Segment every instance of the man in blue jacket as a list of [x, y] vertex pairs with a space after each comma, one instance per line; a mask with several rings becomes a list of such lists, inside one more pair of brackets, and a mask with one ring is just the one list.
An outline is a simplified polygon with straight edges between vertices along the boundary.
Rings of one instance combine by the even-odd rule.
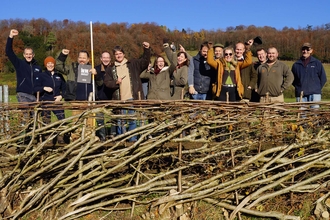
[[[310, 43], [304, 43], [301, 48], [302, 55], [300, 59], [295, 62], [292, 67], [292, 71], [294, 75], [294, 80], [292, 84], [295, 88], [295, 96], [297, 102], [316, 102], [321, 101], [321, 91], [327, 80], [325, 71], [323, 66], [321, 62], [317, 59], [312, 56], [313, 51], [312, 47]], [[312, 105], [311, 108], [318, 108], [320, 105]]]
[[213, 73], [214, 74], [215, 74], [214, 70], [208, 65], [206, 61], [208, 49], [208, 42], [203, 42], [200, 47], [200, 49], [199, 53], [195, 56], [191, 58], [189, 68], [188, 76], [189, 94], [190, 92], [192, 98], [196, 100], [206, 100], [208, 94], [210, 90], [211, 77]]
[[[13, 41], [14, 37], [18, 35], [19, 33], [16, 29], [12, 29], [7, 39], [6, 48], [6, 54], [13, 65], [15, 69], [16, 73], [16, 78], [17, 82], [16, 89], [16, 94], [18, 102], [22, 103], [26, 103], [36, 102], [36, 97], [34, 93], [34, 80], [36, 76], [42, 72], [40, 67], [34, 58], [35, 54], [32, 48], [28, 47], [24, 49], [23, 54], [24, 60], [17, 57], [13, 50]], [[23, 113], [23, 118], [22, 125], [25, 126], [27, 122], [32, 116], [32, 112], [26, 113]], [[26, 137], [24, 141], [26, 144], [30, 142], [30, 137]], [[27, 133], [33, 128], [29, 127], [26, 131]]]
[[36, 102], [36, 97], [34, 93], [34, 80], [36, 75], [42, 72], [40, 67], [34, 58], [35, 55], [32, 48], [28, 47], [24, 49], [23, 55], [24, 59], [19, 59], [14, 52], [12, 46], [14, 37], [18, 35], [19, 32], [15, 29], [12, 29], [7, 40], [6, 49], [6, 54], [13, 65], [16, 71], [17, 84], [16, 89], [18, 102]]

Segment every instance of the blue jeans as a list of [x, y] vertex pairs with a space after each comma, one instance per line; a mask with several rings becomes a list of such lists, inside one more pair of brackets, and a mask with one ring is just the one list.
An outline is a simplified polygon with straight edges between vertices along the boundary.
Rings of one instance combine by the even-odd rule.
[[142, 88], [144, 95], [144, 99], [147, 99], [148, 89], [149, 80], [142, 79], [141, 82], [142, 80]]
[[[296, 97], [296, 101], [299, 102], [317, 102], [321, 101], [321, 94], [311, 94], [313, 95], [303, 96], [301, 101], [300, 98], [301, 97]], [[312, 105], [309, 107], [314, 108], [319, 108], [319, 105]]]
[[[119, 119], [117, 123], [117, 133], [118, 135], [123, 134], [125, 134], [127, 131], [126, 123], [128, 122], [128, 131], [134, 130], [137, 127], [136, 120], [129, 120]], [[131, 115], [135, 114], [135, 111], [130, 109], [128, 110], [121, 110], [121, 114], [127, 114]], [[132, 142], [133, 141], [137, 141], [137, 136], [130, 137], [128, 141]]]
[[194, 100], [206, 100], [207, 94], [205, 93], [206, 94], [196, 93], [198, 94], [193, 94], [191, 95]]

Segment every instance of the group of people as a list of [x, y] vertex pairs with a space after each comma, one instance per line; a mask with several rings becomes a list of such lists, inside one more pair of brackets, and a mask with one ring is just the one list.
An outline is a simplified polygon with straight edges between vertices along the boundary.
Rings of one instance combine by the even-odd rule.
[[[112, 53], [108, 51], [102, 51], [100, 58], [101, 64], [89, 70], [94, 76], [96, 86], [95, 91], [92, 83], [83, 83], [77, 81], [79, 65], [88, 65], [90, 61], [89, 53], [85, 50], [80, 51], [76, 62], [70, 64], [66, 62], [70, 50], [64, 48], [57, 58], [47, 57], [44, 61], [45, 71], [41, 70], [34, 58], [33, 48], [25, 48], [23, 53], [24, 59], [20, 59], [14, 54], [12, 46], [14, 37], [18, 35], [18, 30], [12, 29], [7, 40], [6, 54], [15, 67], [17, 79], [17, 98], [19, 102], [28, 102], [43, 101], [59, 102], [63, 99], [67, 101], [86, 101], [92, 92], [96, 91], [96, 100], [139, 100], [143, 99], [160, 100], [182, 100], [187, 93], [191, 99], [201, 100], [269, 102], [284, 102], [283, 92], [292, 84], [295, 88], [295, 94], [297, 101], [320, 101], [322, 89], [327, 80], [325, 71], [320, 61], [311, 56], [313, 50], [310, 43], [304, 43], [301, 48], [301, 58], [290, 68], [284, 63], [278, 60], [278, 51], [274, 46], [267, 49], [260, 48], [256, 50], [257, 62], [252, 61], [251, 47], [255, 44], [254, 39], [244, 42], [238, 42], [235, 47], [203, 42], [197, 55], [191, 57], [180, 44], [177, 51], [173, 43], [169, 44], [169, 39], [163, 39], [163, 46], [167, 59], [161, 55], [156, 55], [152, 65], [150, 45], [148, 42], [143, 42], [143, 55], [137, 59], [127, 59], [123, 48], [119, 46], [113, 48]], [[116, 126], [112, 126], [111, 134], [125, 134], [128, 125], [129, 130], [135, 129], [137, 125], [135, 120], [119, 120]], [[100, 113], [96, 119], [98, 127], [97, 134], [102, 142], [106, 139], [106, 131], [104, 127], [104, 116]], [[42, 114], [46, 124], [50, 122], [50, 111], [45, 108]], [[52, 110], [59, 120], [65, 117], [64, 110]], [[121, 114], [134, 114], [133, 110], [121, 111]], [[136, 141], [138, 137], [131, 137], [128, 141]], [[63, 138], [59, 137], [58, 142], [66, 142]], [[114, 56], [114, 62], [110, 57]]]

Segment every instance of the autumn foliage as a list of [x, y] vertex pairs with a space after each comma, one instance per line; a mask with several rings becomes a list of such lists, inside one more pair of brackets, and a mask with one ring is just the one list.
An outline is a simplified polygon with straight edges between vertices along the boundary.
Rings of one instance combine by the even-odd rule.
[[[240, 25], [235, 27], [227, 27], [226, 30], [201, 30], [196, 32], [189, 29], [175, 30], [170, 30], [165, 26], [160, 26], [155, 23], [140, 23], [136, 24], [120, 23], [115, 23], [107, 24], [98, 22], [93, 24], [93, 38], [95, 65], [99, 62], [98, 58], [102, 51], [111, 51], [114, 46], [119, 45], [123, 47], [128, 57], [139, 57], [142, 51], [142, 41], [150, 41], [154, 54], [162, 53], [162, 40], [166, 37], [177, 44], [181, 44], [188, 50], [198, 50], [200, 43], [206, 40], [224, 44], [226, 46], [234, 44], [240, 41], [245, 41], [256, 36], [261, 36], [263, 40], [263, 47], [276, 46], [280, 53], [280, 59], [285, 60], [294, 60], [298, 58], [300, 54], [300, 47], [305, 42], [311, 42], [314, 48], [314, 56], [324, 62], [330, 62], [330, 45], [325, 43], [330, 41], [330, 23], [321, 26], [315, 27], [308, 25], [304, 28], [296, 29], [285, 27], [281, 30], [276, 29], [268, 26], [261, 27]], [[5, 55], [5, 44], [11, 28], [15, 28], [20, 32], [19, 36], [14, 42], [14, 49], [18, 54], [22, 53], [24, 47], [29, 46], [33, 47], [36, 53], [36, 59], [41, 65], [44, 58], [49, 55], [56, 56], [59, 51], [64, 48], [71, 49], [70, 58], [75, 60], [78, 52], [83, 49], [91, 51], [90, 34], [90, 24], [83, 22], [74, 22], [67, 19], [60, 21], [48, 21], [44, 19], [21, 20], [21, 19], [0, 20], [1, 45], [0, 50], [0, 72], [11, 72], [15, 71]]]

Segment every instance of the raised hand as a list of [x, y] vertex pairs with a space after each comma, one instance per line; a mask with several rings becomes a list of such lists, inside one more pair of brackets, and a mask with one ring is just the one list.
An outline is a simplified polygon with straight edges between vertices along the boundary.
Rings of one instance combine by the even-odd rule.
[[70, 51], [71, 50], [66, 49], [62, 49], [62, 53], [65, 55], [68, 55]]
[[14, 29], [10, 30], [10, 32], [9, 37], [12, 38], [15, 36], [16, 36], [20, 33], [15, 29]]

